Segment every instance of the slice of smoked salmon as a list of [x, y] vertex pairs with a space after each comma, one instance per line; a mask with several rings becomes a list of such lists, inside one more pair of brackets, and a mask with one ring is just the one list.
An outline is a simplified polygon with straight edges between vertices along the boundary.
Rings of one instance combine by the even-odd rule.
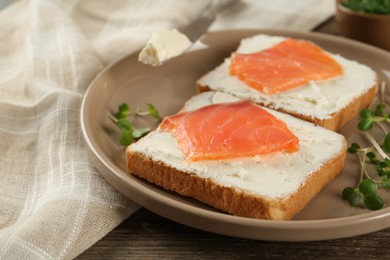
[[272, 47], [255, 53], [247, 54], [243, 54], [233, 53], [231, 59], [230, 74], [237, 77], [251, 87], [269, 95], [280, 93], [303, 86], [312, 80], [323, 80], [342, 75], [343, 71], [341, 65], [319, 47], [311, 42], [292, 39], [287, 39]]
[[241, 101], [237, 102], [210, 105], [193, 111], [185, 112], [170, 116], [165, 118], [160, 126], [161, 130], [172, 133], [178, 143], [180, 148], [185, 155], [187, 160], [192, 161], [206, 160], [225, 159], [265, 154], [278, 151], [282, 151], [291, 153], [297, 151], [299, 142], [298, 138], [290, 131], [285, 123], [251, 101]]

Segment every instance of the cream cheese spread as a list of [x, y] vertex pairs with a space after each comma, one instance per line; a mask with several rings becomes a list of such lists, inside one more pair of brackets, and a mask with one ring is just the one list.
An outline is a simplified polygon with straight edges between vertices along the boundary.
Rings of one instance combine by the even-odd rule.
[[[248, 87], [245, 83], [234, 76], [229, 76], [230, 58], [226, 58], [221, 65], [198, 80], [199, 85], [210, 87], [212, 90], [226, 92], [244, 99], [249, 99], [254, 101], [276, 109], [283, 108], [283, 110], [291, 113], [304, 115], [320, 119], [329, 119], [333, 113], [337, 112], [346, 106], [355, 99], [366, 93], [370, 88], [376, 84], [377, 77], [375, 72], [366, 66], [342, 57], [342, 56], [328, 53], [343, 67], [344, 73], [342, 76], [327, 80], [321, 81], [311, 81], [306, 85], [290, 91], [278, 94], [270, 95], [266, 95], [252, 88]], [[270, 48], [287, 38], [279, 36], [258, 35], [242, 40], [237, 53], [251, 53]]]
[[158, 30], [153, 33], [151, 38], [144, 48], [141, 51], [138, 58], [140, 62], [151, 65], [156, 66], [160, 65], [168, 60], [181, 54], [188, 49], [191, 45], [191, 43], [187, 36], [181, 33], [175, 29], [170, 30]]
[[[182, 171], [204, 178], [209, 178], [216, 182], [228, 187], [234, 187], [251, 193], [269, 197], [273, 199], [282, 197], [296, 192], [309, 176], [319, 169], [327, 162], [343, 151], [344, 147], [344, 137], [334, 132], [283, 113], [267, 109], [271, 113], [285, 122], [289, 128], [299, 139], [300, 151], [293, 153], [275, 153], [270, 155], [249, 157], [226, 160], [215, 160], [191, 162], [187, 162], [176, 140], [171, 134], [158, 129], [130, 146], [131, 150], [139, 153]], [[185, 104], [184, 110], [193, 110], [210, 104], [237, 101], [236, 97], [224, 93], [209, 91], [194, 97]]]

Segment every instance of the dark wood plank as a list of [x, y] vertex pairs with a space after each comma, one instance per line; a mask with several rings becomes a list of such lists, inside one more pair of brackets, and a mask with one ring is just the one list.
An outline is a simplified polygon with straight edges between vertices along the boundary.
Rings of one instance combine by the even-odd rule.
[[313, 31], [318, 32], [335, 35], [339, 36], [340, 35], [337, 23], [336, 23], [334, 15], [327, 20], [320, 24], [315, 28], [314, 27]]
[[350, 258], [359, 259], [365, 257], [371, 259], [380, 258], [385, 259], [390, 251], [388, 247], [384, 245], [385, 241], [390, 241], [390, 229], [351, 238], [338, 239], [323, 241], [301, 242], [283, 242], [261, 241], [237, 238], [224, 236], [203, 231], [182, 225], [161, 217], [145, 209], [141, 209], [134, 214], [92, 247], [79, 256], [80, 259], [98, 258], [103, 259], [142, 259], [173, 258], [184, 259], [188, 258], [205, 259], [215, 258], [220, 259], [245, 259], [253, 257], [262, 257], [266, 259], [276, 257], [292, 259], [341, 258], [346, 259]]

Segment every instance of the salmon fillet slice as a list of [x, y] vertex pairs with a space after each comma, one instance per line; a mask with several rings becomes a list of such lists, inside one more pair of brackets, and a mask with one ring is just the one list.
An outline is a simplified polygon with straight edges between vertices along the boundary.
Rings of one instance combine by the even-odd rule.
[[210, 105], [193, 111], [185, 112], [170, 116], [165, 118], [160, 126], [161, 130], [172, 133], [178, 143], [180, 148], [185, 155], [188, 161], [210, 160], [227, 159], [250, 156], [261, 155], [279, 151], [291, 153], [299, 150], [299, 140], [288, 128], [285, 122], [277, 118], [267, 111], [251, 101], [246, 100], [236, 102]]
[[255, 53], [245, 54], [233, 53], [231, 58], [230, 75], [236, 76], [250, 87], [269, 95], [285, 92], [305, 85], [312, 80], [324, 80], [339, 76], [343, 74], [343, 68], [336, 60], [326, 53], [318, 46], [310, 42], [306, 41], [291, 39], [287, 39], [272, 47]]

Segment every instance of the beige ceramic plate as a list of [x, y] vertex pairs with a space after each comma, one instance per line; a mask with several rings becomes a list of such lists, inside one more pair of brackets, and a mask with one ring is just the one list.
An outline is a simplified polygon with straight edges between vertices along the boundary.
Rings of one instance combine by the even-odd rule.
[[[123, 194], [148, 209], [163, 216], [186, 225], [213, 232], [227, 235], [255, 239], [296, 241], [303, 240], [320, 240], [352, 236], [371, 232], [390, 227], [390, 196], [385, 197], [386, 204], [384, 209], [373, 212], [352, 208], [340, 198], [341, 190], [348, 185], [354, 185], [359, 170], [353, 158], [348, 157], [344, 172], [324, 189], [308, 206], [291, 221], [282, 221], [260, 220], [232, 216], [218, 211], [197, 201], [167, 191], [134, 177], [126, 172], [124, 150], [118, 143], [118, 130], [109, 118], [109, 114], [116, 110], [118, 105], [124, 101], [134, 107], [144, 107], [146, 103], [153, 103], [163, 116], [177, 112], [186, 100], [195, 94], [195, 82], [199, 77], [219, 64], [237, 47], [240, 39], [256, 34], [263, 33], [311, 40], [331, 52], [339, 53], [348, 58], [367, 64], [377, 71], [381, 79], [389, 82], [390, 70], [390, 53], [353, 41], [321, 34], [268, 30], [240, 30], [238, 31], [224, 31], [207, 34], [201, 40], [203, 46], [157, 68], [137, 63], [137, 55], [127, 57], [110, 66], [97, 76], [90, 86], [84, 98], [81, 113], [81, 123], [88, 150], [97, 168], [108, 181]], [[348, 138], [355, 138], [356, 120], [342, 129], [341, 133], [345, 134]]]

